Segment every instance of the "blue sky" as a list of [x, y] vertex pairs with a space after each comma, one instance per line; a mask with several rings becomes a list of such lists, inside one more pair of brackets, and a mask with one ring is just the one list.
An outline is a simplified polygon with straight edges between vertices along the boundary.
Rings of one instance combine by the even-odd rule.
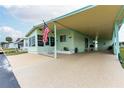
[[59, 5], [61, 6], [54, 5], [56, 6], [50, 5], [35, 6], [25, 5], [27, 6], [21, 5], [17, 5], [19, 6], [14, 5], [10, 5], [8, 6], [0, 6], [0, 42], [3, 41], [5, 41], [5, 37], [7, 36], [11, 36], [13, 38], [14, 42], [17, 38], [24, 37], [25, 35], [33, 26], [38, 24], [42, 22], [42, 18], [46, 21], [64, 14], [70, 12], [79, 8], [83, 6], [76, 6], [76, 5], [71, 6], [67, 6]]
[[30, 28], [30, 25], [31, 27], [33, 23], [28, 24], [23, 22], [20, 20], [11, 15], [7, 9], [2, 6], [0, 6], [0, 26], [7, 26], [12, 27], [18, 30], [21, 30], [23, 32], [28, 31], [26, 30]]
[[[17, 36], [12, 38], [16, 39], [18, 37], [18, 33], [19, 35], [20, 33], [19, 37], [23, 37], [25, 34], [26, 33], [31, 29], [34, 24], [32, 23], [34, 22], [27, 23], [18, 18], [14, 17], [16, 16], [11, 15], [11, 14], [4, 6], [0, 6], [0, 29], [1, 29], [0, 32], [0, 41], [4, 41], [6, 36], [11, 36], [11, 34], [13, 34], [17, 35]], [[1, 31], [2, 30], [7, 30], [5, 29], [11, 30], [13, 30], [9, 32], [8, 30], [8, 32], [4, 31]], [[12, 32], [14, 33], [11, 33]]]

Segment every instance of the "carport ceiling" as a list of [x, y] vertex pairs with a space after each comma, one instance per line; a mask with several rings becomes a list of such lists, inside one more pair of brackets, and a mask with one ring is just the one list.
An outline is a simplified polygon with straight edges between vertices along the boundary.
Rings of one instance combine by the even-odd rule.
[[[92, 37], [95, 38], [96, 34], [98, 34], [99, 38], [102, 39], [111, 39], [112, 37], [112, 33], [114, 28], [114, 24], [116, 16], [120, 10], [121, 6], [117, 5], [99, 5], [101, 6], [97, 6], [81, 12], [71, 15], [66, 17], [66, 15], [64, 18], [56, 20], [57, 23], [62, 25], [68, 28], [74, 29], [75, 30]], [[62, 28], [58, 26], [57, 30], [58, 29], [62, 29]]]

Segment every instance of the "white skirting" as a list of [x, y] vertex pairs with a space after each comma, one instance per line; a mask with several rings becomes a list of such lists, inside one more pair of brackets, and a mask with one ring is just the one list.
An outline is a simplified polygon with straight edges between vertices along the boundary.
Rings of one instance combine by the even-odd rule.
[[64, 54], [73, 54], [75, 52], [67, 51], [57, 51], [57, 53]]

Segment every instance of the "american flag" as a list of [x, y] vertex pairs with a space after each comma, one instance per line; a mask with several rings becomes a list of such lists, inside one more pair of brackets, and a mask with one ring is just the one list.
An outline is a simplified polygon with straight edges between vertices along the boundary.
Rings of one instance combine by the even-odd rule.
[[52, 31], [48, 28], [48, 25], [44, 22], [43, 35], [43, 41], [44, 43], [48, 42], [48, 33]]

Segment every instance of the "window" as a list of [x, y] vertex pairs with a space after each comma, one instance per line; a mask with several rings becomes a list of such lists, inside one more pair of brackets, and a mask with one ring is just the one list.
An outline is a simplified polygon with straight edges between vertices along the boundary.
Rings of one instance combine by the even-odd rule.
[[32, 39], [32, 46], [35, 46], [35, 36], [33, 36]]
[[29, 41], [25, 40], [25, 46], [28, 47], [28, 42]]
[[[38, 46], [44, 46], [43, 37], [43, 35], [38, 35]], [[49, 45], [49, 36], [48, 38], [48, 42], [47, 40], [46, 45]]]
[[60, 42], [66, 42], [66, 35], [61, 35], [60, 38]]
[[29, 38], [29, 46], [31, 46], [31, 38]]
[[50, 37], [50, 46], [54, 46], [55, 44], [54, 37]]
[[32, 47], [30, 46], [35, 46], [35, 36], [31, 37], [29, 39], [29, 46]]
[[85, 48], [88, 48], [88, 38], [85, 38]]
[[42, 35], [38, 35], [38, 46], [44, 46], [43, 37]]

